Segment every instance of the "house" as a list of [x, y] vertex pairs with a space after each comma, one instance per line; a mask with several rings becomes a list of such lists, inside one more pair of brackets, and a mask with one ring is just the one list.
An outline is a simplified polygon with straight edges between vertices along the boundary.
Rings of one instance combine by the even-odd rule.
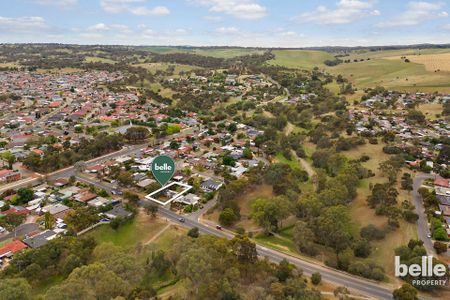
[[80, 191], [80, 188], [79, 188], [75, 186], [72, 186], [65, 188], [61, 190], [58, 192], [61, 196], [59, 197], [62, 199], [66, 199], [71, 197], [76, 194]]
[[190, 193], [189, 194], [182, 196], [176, 199], [175, 201], [178, 202], [188, 205], [194, 205], [198, 204], [198, 203], [200, 199], [197, 195]]
[[6, 210], [7, 211], [0, 212], [0, 217], [1, 215], [16, 214], [22, 214], [26, 215], [30, 213], [31, 212], [27, 209], [23, 207], [19, 206], [11, 206], [10, 209]]
[[450, 206], [443, 205], [439, 205], [439, 208], [442, 214], [442, 215], [446, 216], [450, 216]]
[[440, 204], [448, 206], [450, 206], [450, 196], [438, 195], [436, 195], [436, 197]]
[[448, 188], [450, 188], [450, 180], [448, 179], [440, 178], [438, 178], [434, 180], [434, 185], [437, 186]]
[[67, 179], [63, 178], [58, 178], [60, 179], [55, 180], [54, 185], [57, 187], [63, 187], [69, 184], [69, 181]]
[[435, 186], [435, 189], [436, 195], [449, 196], [450, 196], [450, 188], [443, 187], [439, 186]]
[[5, 170], [0, 170], [0, 182], [8, 183], [20, 180], [21, 176], [20, 172], [8, 169], [3, 169]]
[[8, 258], [12, 257], [13, 255], [22, 250], [26, 248], [28, 246], [19, 240], [15, 240], [7, 244], [2, 247], [0, 247], [0, 259], [7, 257]]
[[58, 218], [63, 219], [67, 213], [71, 210], [70, 207], [67, 206], [60, 203], [56, 203], [58, 204], [48, 205], [42, 208], [42, 212], [44, 212], [44, 213], [48, 212], [53, 216], [56, 218]]
[[239, 164], [235, 166], [237, 167], [232, 167], [231, 170], [230, 174], [238, 178], [242, 176], [248, 169], [243, 166]]
[[91, 166], [86, 168], [86, 172], [91, 173], [97, 173], [102, 171], [105, 167], [102, 165], [93, 165], [95, 166]]
[[212, 179], [208, 179], [202, 183], [201, 186], [202, 189], [207, 192], [210, 192], [218, 190], [223, 184], [222, 182], [219, 182]]
[[90, 206], [99, 207], [107, 205], [112, 203], [113, 201], [100, 196], [95, 198], [94, 199], [87, 202], [88, 205]]
[[74, 199], [80, 202], [87, 202], [97, 197], [97, 195], [88, 191], [87, 192], [81, 193], [74, 196]]
[[123, 218], [128, 218], [132, 216], [132, 213], [126, 210], [121, 206], [115, 206], [114, 208], [109, 211], [108, 210], [105, 214], [108, 218], [113, 219], [118, 217]]
[[155, 180], [147, 178], [148, 179], [144, 179], [138, 182], [137, 185], [138, 186], [142, 188], [144, 188], [150, 185], [151, 184], [156, 182]]
[[43, 246], [53, 239], [57, 236], [56, 232], [52, 230], [47, 230], [42, 232], [41, 232], [31, 237], [29, 237], [23, 240], [23, 242], [31, 248], [38, 248]]

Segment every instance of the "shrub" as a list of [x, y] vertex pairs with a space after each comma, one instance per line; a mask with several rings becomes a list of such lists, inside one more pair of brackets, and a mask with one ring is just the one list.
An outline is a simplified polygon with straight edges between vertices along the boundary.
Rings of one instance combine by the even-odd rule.
[[385, 236], [385, 232], [374, 225], [372, 224], [370, 224], [366, 226], [362, 228], [361, 227], [360, 235], [361, 237], [370, 241], [375, 240], [380, 240], [384, 238]]
[[311, 281], [313, 285], [318, 285], [321, 281], [321, 274], [318, 272], [314, 272], [316, 273], [313, 273], [311, 277]]

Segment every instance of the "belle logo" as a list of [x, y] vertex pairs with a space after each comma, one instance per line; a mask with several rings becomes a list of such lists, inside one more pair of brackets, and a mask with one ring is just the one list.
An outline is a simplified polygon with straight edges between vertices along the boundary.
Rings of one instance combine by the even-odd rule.
[[154, 165], [155, 170], [160, 171], [171, 171], [172, 169], [172, 167], [166, 163], [162, 164], [164, 165], [159, 165], [155, 163], [155, 167]]
[[429, 277], [438, 276], [436, 277], [441, 277], [446, 275], [446, 269], [445, 265], [441, 264], [436, 264], [433, 266], [433, 256], [422, 256], [422, 265], [416, 264], [412, 264], [408, 266], [400, 262], [400, 257], [395, 255], [395, 277], [403, 277], [409, 275], [414, 277], [418, 276]]
[[174, 174], [175, 170], [175, 163], [173, 159], [171, 157], [163, 155], [162, 155], [155, 157], [153, 161], [152, 160], [151, 170], [156, 180], [163, 186], [171, 179]]

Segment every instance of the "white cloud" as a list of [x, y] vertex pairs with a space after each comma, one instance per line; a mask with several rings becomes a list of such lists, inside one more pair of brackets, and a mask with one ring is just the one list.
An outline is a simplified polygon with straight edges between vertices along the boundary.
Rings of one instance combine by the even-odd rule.
[[78, 0], [33, 0], [34, 3], [45, 5], [54, 5], [62, 7], [67, 7], [74, 6], [78, 4]]
[[204, 17], [204, 19], [212, 22], [218, 22], [222, 21], [223, 18], [219, 16], [208, 16]]
[[435, 19], [448, 17], [448, 13], [442, 10], [444, 5], [442, 3], [420, 2], [408, 2], [407, 8], [404, 12], [399, 14], [396, 18], [377, 24], [378, 27], [391, 27], [412, 26], [417, 25], [421, 23], [426, 21]]
[[42, 17], [34, 16], [30, 17], [22, 17], [14, 18], [4, 17], [0, 17], [0, 32], [5, 32], [3, 33], [10, 32], [8, 33], [15, 32], [39, 32], [50, 28]]
[[191, 30], [189, 29], [179, 28], [175, 30], [175, 34], [180, 35], [186, 35], [191, 33]]
[[330, 9], [325, 6], [318, 6], [315, 11], [309, 12], [304, 13], [297, 17], [295, 19], [301, 22], [307, 22], [326, 25], [333, 24], [347, 24], [363, 18], [369, 16], [376, 16], [381, 15], [379, 11], [373, 8], [373, 1], [349, 0], [340, 0], [336, 5], [336, 9]]
[[226, 34], [231, 34], [238, 33], [239, 31], [239, 29], [235, 27], [220, 27], [215, 30], [217, 33]]
[[203, 6], [209, 7], [209, 11], [215, 13], [223, 13], [234, 17], [239, 19], [248, 20], [254, 20], [262, 18], [267, 15], [267, 8], [257, 3], [256, 0], [189, 0]]
[[99, 24], [96, 24], [92, 26], [88, 27], [88, 31], [105, 31], [110, 29], [106, 24], [102, 23], [97, 23]]
[[112, 13], [129, 13], [140, 16], [150, 16], [148, 15], [157, 16], [161, 16], [170, 14], [170, 10], [164, 6], [157, 6], [153, 8], [149, 8], [144, 6], [136, 6], [136, 4], [145, 3], [147, 0], [101, 0], [100, 3], [101, 7], [107, 12]]

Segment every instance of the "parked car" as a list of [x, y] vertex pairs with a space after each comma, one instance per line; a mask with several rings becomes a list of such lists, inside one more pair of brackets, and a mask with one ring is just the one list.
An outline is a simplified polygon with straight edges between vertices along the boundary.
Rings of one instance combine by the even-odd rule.
[[179, 218], [178, 221], [182, 223], [186, 222], [185, 221], [185, 219], [183, 218]]
[[113, 190], [110, 192], [114, 195], [122, 195], [123, 194], [121, 190]]
[[6, 229], [5, 228], [0, 226], [0, 233], [2, 233], [6, 231]]

